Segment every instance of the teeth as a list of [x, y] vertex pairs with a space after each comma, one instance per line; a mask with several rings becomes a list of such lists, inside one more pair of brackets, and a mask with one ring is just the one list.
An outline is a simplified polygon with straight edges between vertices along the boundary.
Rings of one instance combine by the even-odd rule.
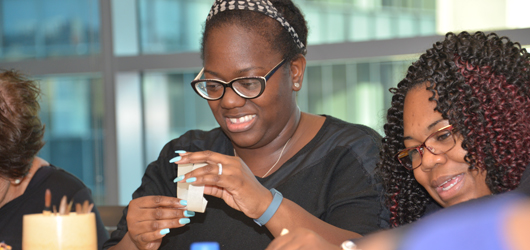
[[240, 123], [247, 122], [251, 120], [256, 116], [254, 115], [248, 115], [238, 118], [229, 118], [230, 122], [233, 123]]
[[[462, 174], [455, 176], [452, 178], [439, 185], [438, 187], [441, 187], [447, 183], [459, 177]], [[449, 190], [450, 189], [455, 185], [458, 183], [456, 182], [452, 184], [447, 187], [442, 188], [443, 191]]]
[[450, 186], [442, 188], [443, 191], [446, 191], [452, 188], [453, 186], [457, 184], [458, 183], [454, 183], [450, 185]]

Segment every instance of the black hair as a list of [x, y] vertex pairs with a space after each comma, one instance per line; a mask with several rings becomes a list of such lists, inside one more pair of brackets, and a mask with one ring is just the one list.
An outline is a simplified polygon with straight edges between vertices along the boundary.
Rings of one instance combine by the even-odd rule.
[[412, 172], [403, 168], [394, 156], [400, 150], [404, 149], [403, 136], [403, 109], [406, 96], [409, 91], [425, 84], [432, 93], [431, 101], [437, 102], [435, 110], [441, 113], [443, 118], [448, 120], [462, 138], [462, 148], [467, 151], [465, 159], [471, 169], [486, 170], [486, 184], [492, 193], [500, 193], [515, 189], [519, 184], [522, 174], [530, 160], [530, 126], [528, 122], [530, 118], [530, 54], [517, 43], [506, 37], [500, 37], [494, 33], [486, 34], [479, 32], [472, 34], [463, 32], [459, 34], [448, 33], [444, 40], [436, 43], [408, 68], [406, 77], [390, 90], [393, 95], [391, 106], [387, 113], [387, 122], [384, 126], [385, 134], [380, 161], [377, 168], [384, 181], [386, 203], [391, 213], [391, 223], [394, 227], [416, 221], [423, 215], [428, 204], [434, 201], [427, 192], [416, 180]]
[[[271, 48], [280, 52], [287, 61], [292, 60], [296, 55], [300, 54], [305, 55], [306, 51], [298, 47], [289, 33], [279, 22], [262, 13], [256, 11], [242, 10], [221, 11], [215, 15], [208, 21], [204, 24], [203, 34], [201, 44], [201, 57], [204, 61], [204, 46], [209, 34], [211, 30], [229, 24], [235, 24], [253, 31], [257, 32], [267, 41]], [[302, 43], [307, 47], [307, 38], [308, 32], [307, 23], [302, 13], [296, 5], [290, 0], [269, 0], [278, 11], [296, 31]]]

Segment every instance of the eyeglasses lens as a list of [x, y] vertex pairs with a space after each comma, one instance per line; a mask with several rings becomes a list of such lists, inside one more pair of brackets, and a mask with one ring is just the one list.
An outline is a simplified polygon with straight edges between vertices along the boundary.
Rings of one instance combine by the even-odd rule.
[[[436, 155], [440, 154], [445, 153], [450, 150], [455, 146], [456, 141], [451, 130], [447, 129], [436, 132], [430, 136], [428, 138], [421, 147], [417, 148], [412, 148], [399, 152], [397, 156], [398, 159], [404, 167], [410, 170], [416, 168], [420, 166], [422, 162], [422, 157], [425, 151], [425, 147], [431, 153]], [[418, 151], [421, 150], [421, 152]]]
[[206, 81], [201, 81], [203, 82], [199, 82], [195, 83], [195, 87], [198, 92], [204, 97], [210, 99], [214, 99], [218, 98], [223, 95], [224, 90], [224, 86], [222, 86], [222, 84], [216, 82]]
[[249, 78], [245, 79], [240, 79], [234, 82], [232, 86], [241, 96], [249, 98], [253, 98], [257, 96], [261, 91], [262, 85], [263, 87], [262, 82], [263, 80], [259, 78]]
[[[233, 81], [231, 86], [237, 94], [244, 98], [253, 98], [258, 96], [262, 91], [263, 83], [264, 79], [258, 78], [243, 78]], [[204, 97], [208, 99], [217, 99], [224, 95], [225, 87], [226, 86], [221, 83], [213, 81], [202, 81], [195, 83], [195, 87], [198, 92]]]

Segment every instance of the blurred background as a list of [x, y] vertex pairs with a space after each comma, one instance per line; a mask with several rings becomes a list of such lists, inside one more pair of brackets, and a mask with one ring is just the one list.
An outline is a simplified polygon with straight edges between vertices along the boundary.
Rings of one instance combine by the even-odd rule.
[[[147, 164], [155, 159], [165, 143], [190, 129], [211, 129], [217, 126], [205, 100], [198, 97], [188, 84], [200, 70], [201, 61], [198, 53], [203, 23], [214, 0], [0, 0], [0, 69], [18, 69], [38, 79], [43, 92], [41, 117], [46, 125], [45, 146], [40, 153], [41, 157], [77, 176], [90, 187], [97, 205], [127, 205], [133, 192], [138, 187]], [[385, 111], [391, 103], [389, 89], [405, 76], [406, 67], [448, 31], [494, 31], [526, 46], [530, 45], [530, 18], [526, 15], [530, 9], [529, 0], [294, 0], [305, 14], [309, 25], [308, 65], [302, 90], [298, 93], [298, 103], [302, 111], [318, 114], [328, 114], [350, 122], [365, 124], [382, 133]]]

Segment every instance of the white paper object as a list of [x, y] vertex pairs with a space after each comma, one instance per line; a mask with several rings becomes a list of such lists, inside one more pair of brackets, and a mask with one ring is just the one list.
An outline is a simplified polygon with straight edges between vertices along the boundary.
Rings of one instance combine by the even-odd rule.
[[[203, 213], [205, 212], [207, 201], [204, 197], [204, 185], [192, 185], [189, 183], [177, 183], [177, 198], [183, 199], [187, 201], [187, 210], [192, 211]], [[183, 175], [194, 170], [207, 165], [206, 163], [197, 163], [195, 164], [178, 164], [178, 176]]]

